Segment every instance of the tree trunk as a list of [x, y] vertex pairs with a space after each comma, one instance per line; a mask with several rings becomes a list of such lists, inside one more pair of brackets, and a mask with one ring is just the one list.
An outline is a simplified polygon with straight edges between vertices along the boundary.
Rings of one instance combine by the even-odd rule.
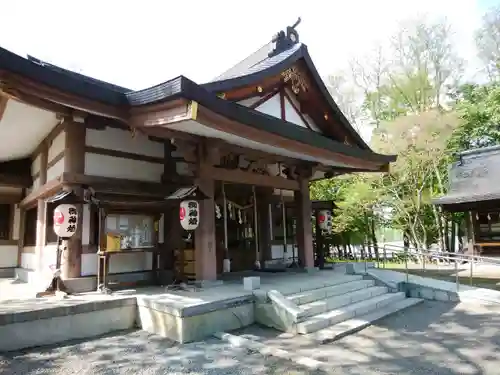
[[379, 259], [379, 255], [378, 242], [376, 236], [375, 219], [372, 215], [371, 222], [371, 237], [376, 259]]
[[403, 239], [404, 247], [405, 252], [407, 252], [409, 248], [410, 244], [410, 240], [409, 231], [407, 230], [406, 229], [403, 235]]
[[434, 213], [435, 224], [438, 231], [438, 242], [439, 248], [442, 252], [446, 247], [446, 243], [447, 231], [443, 231], [443, 227], [441, 219], [441, 214], [436, 206], [437, 205], [432, 205], [433, 215]]
[[445, 220], [444, 231], [446, 235], [445, 250], [446, 252], [450, 252], [450, 245], [451, 239], [449, 236], [450, 231], [449, 229], [449, 225], [451, 224], [453, 228], [453, 222], [448, 219]]

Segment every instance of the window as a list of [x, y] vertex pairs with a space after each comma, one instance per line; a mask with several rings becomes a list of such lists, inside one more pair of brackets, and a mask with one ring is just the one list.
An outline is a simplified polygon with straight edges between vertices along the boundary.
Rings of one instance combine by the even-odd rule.
[[10, 231], [12, 223], [11, 222], [11, 212], [12, 208], [11, 205], [7, 204], [0, 204], [0, 240], [9, 240], [10, 238]]
[[37, 208], [33, 208], [26, 211], [25, 215], [25, 219], [24, 246], [36, 246], [37, 218]]
[[109, 251], [115, 251], [131, 249], [151, 248], [156, 245], [154, 218], [153, 216], [137, 214], [111, 214], [106, 217], [106, 249]]

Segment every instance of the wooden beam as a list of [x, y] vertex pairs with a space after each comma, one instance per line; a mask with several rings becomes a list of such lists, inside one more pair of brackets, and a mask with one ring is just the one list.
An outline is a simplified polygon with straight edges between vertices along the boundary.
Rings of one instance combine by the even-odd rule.
[[133, 180], [97, 176], [80, 174], [63, 173], [61, 180], [62, 184], [66, 186], [79, 185], [83, 185], [91, 187], [98, 191], [109, 191], [124, 194], [138, 195], [166, 197], [176, 186], [172, 183], [166, 184]]
[[0, 96], [0, 121], [1, 121], [6, 110], [8, 102], [8, 97], [1, 95]]
[[206, 174], [210, 176], [215, 180], [227, 182], [245, 184], [259, 186], [271, 187], [279, 189], [292, 190], [299, 190], [300, 187], [298, 182], [293, 180], [288, 180], [282, 177], [276, 176], [270, 176], [247, 172], [238, 169], [234, 170], [230, 170], [209, 166], [205, 166], [206, 170]]
[[0, 173], [0, 185], [11, 187], [27, 188], [31, 187], [31, 186], [33, 182], [31, 176], [23, 175], [4, 174]]
[[254, 103], [248, 107], [254, 109], [260, 106], [261, 105], [265, 102], [269, 100], [276, 95], [277, 95], [279, 91], [277, 89], [273, 89], [272, 91], [262, 97]]
[[63, 92], [57, 89], [44, 84], [39, 83], [17, 74], [9, 72], [3, 72], [3, 81], [6, 82], [4, 86], [8, 90], [13, 90], [14, 93], [17, 93], [21, 100], [23, 95], [29, 95], [33, 97], [45, 99], [53, 103], [59, 103], [65, 106], [81, 110], [90, 113], [122, 120], [128, 119], [128, 111], [124, 108], [118, 108], [112, 105], [104, 104], [94, 100], [81, 97], [67, 92]]
[[0, 193], [0, 204], [15, 204], [19, 203], [22, 199], [22, 194], [14, 194]]
[[221, 154], [228, 153], [232, 153], [241, 155], [248, 159], [262, 160], [266, 160], [269, 164], [278, 163], [276, 162], [285, 163], [288, 165], [297, 164], [302, 164], [305, 162], [301, 160], [279, 155], [271, 154], [258, 150], [251, 149], [236, 145], [231, 144], [219, 139], [207, 139], [206, 141], [210, 148], [219, 148], [221, 153]]
[[45, 199], [53, 195], [62, 189], [63, 185], [60, 180], [60, 178], [49, 181], [45, 184], [32, 192], [20, 202], [20, 207], [24, 208], [28, 208], [32, 206], [39, 199]]
[[45, 144], [50, 145], [55, 138], [64, 130], [64, 122], [62, 121], [57, 124], [54, 127], [45, 138], [37, 147], [33, 153], [32, 156], [32, 160], [35, 160], [38, 155], [42, 150], [45, 146], [44, 147]]

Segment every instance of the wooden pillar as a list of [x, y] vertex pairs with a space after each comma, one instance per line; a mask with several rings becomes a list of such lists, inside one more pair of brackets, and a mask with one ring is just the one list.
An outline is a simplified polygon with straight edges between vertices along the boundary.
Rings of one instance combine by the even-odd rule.
[[271, 202], [272, 193], [272, 189], [270, 189], [259, 187], [257, 190], [257, 211], [259, 240], [260, 258], [261, 266], [264, 267], [264, 261], [272, 259], [271, 250], [271, 233], [270, 228], [269, 205]]
[[215, 227], [215, 213], [214, 192], [215, 188], [214, 179], [207, 173], [209, 164], [207, 160], [205, 151], [202, 147], [198, 155], [199, 159], [198, 170], [198, 175], [196, 183], [203, 193], [207, 195], [208, 199], [200, 201], [200, 221], [199, 226], [195, 232], [195, 245], [196, 277], [196, 281], [217, 280], [216, 244]]
[[300, 185], [300, 191], [295, 191], [294, 196], [297, 209], [297, 233], [298, 255], [300, 265], [306, 269], [314, 267], [313, 237], [311, 220], [312, 210], [311, 202], [309, 192], [308, 179], [301, 177], [299, 181]]
[[[37, 199], [37, 219], [36, 230], [35, 253], [36, 264], [37, 272], [43, 272], [43, 254], [46, 241], [46, 204], [44, 199]], [[47, 181], [48, 150], [49, 149], [48, 144], [44, 142], [40, 152], [39, 175], [39, 187], [43, 186]]]
[[324, 237], [317, 218], [318, 218], [318, 209], [315, 213], [315, 222], [316, 246], [317, 264], [320, 269], [324, 268], [325, 259], [324, 248]]
[[[84, 124], [71, 121], [67, 121], [64, 128], [65, 134], [65, 145], [64, 168], [64, 172], [78, 174], [84, 174], [85, 164], [85, 141], [86, 133]], [[62, 279], [81, 277], [82, 236], [83, 212], [83, 205], [76, 205], [79, 213], [77, 230], [73, 236], [66, 242], [66, 249], [63, 253], [61, 263]], [[71, 187], [78, 196], [82, 197], [83, 193], [82, 189]]]
[[19, 228], [18, 249], [18, 256], [17, 263], [19, 268], [21, 268], [22, 264], [22, 254], [24, 246], [25, 228], [25, 220], [26, 220], [25, 216], [26, 210], [22, 208], [19, 208]]

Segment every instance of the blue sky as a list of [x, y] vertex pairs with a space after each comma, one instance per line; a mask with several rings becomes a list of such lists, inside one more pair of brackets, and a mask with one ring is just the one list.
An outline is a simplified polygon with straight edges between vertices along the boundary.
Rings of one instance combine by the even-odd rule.
[[135, 89], [143, 88], [182, 74], [200, 83], [211, 79], [270, 40], [273, 34], [294, 22], [300, 15], [303, 21], [299, 27], [301, 41], [307, 44], [310, 52], [321, 74], [326, 75], [345, 67], [350, 57], [368, 52], [378, 40], [387, 39], [401, 20], [422, 13], [437, 17], [446, 16], [455, 27], [461, 52], [474, 65], [474, 51], [471, 32], [477, 25], [486, 0], [444, 0], [351, 0], [347, 1], [303, 0], [274, 1], [268, 0], [237, 1], [231, 0], [192, 0], [188, 2], [152, 0], [131, 1], [101, 0], [72, 1], [58, 0], [17, 0], [2, 3], [2, 20], [0, 24], [0, 46], [22, 55], [30, 54], [58, 65], [101, 79]]
[[498, 0], [478, 0], [477, 3], [479, 9], [484, 11], [492, 7], [498, 6], [500, 5], [500, 1]]

